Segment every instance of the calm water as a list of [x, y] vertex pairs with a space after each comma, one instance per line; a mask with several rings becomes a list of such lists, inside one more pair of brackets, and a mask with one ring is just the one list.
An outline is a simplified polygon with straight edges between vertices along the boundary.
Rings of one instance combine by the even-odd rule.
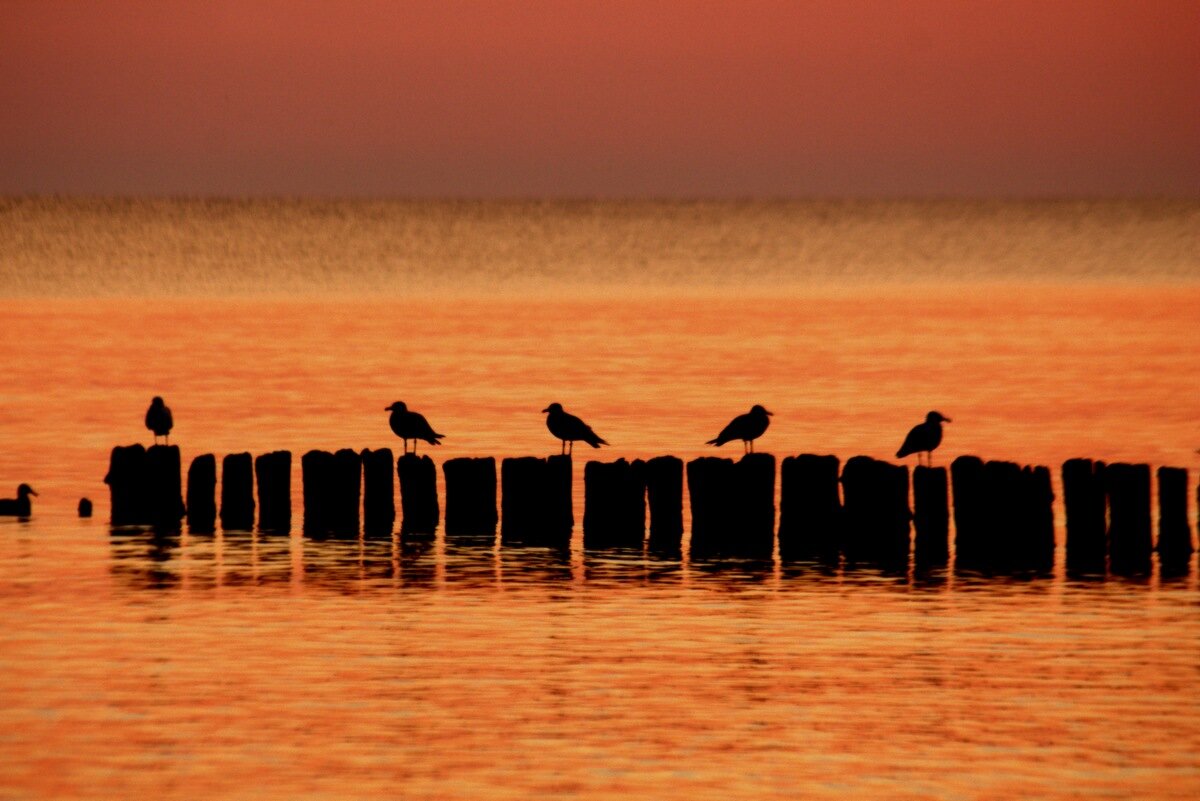
[[[0, 496], [26, 480], [39, 491], [33, 521], [0, 521], [0, 798], [848, 798], [1194, 798], [1200, 795], [1200, 570], [1179, 579], [1069, 581], [1060, 570], [1043, 581], [976, 580], [950, 572], [918, 577], [799, 565], [715, 565], [619, 554], [500, 549], [492, 542], [303, 539], [232, 531], [212, 537], [110, 534], [104, 476], [110, 446], [149, 440], [140, 422], [151, 394], [167, 397], [185, 460], [204, 452], [395, 446], [382, 407], [402, 398], [449, 436], [434, 457], [556, 453], [538, 410], [558, 400], [615, 444], [599, 457], [697, 456], [728, 418], [759, 402], [776, 413], [760, 450], [887, 456], [930, 407], [952, 416], [938, 462], [966, 453], [1056, 466], [1075, 455], [1197, 467], [1199, 442], [1200, 204], [241, 204], [18, 201], [0, 208], [0, 333], [6, 352], [0, 399]], [[93, 520], [73, 516], [81, 495], [98, 501]]]

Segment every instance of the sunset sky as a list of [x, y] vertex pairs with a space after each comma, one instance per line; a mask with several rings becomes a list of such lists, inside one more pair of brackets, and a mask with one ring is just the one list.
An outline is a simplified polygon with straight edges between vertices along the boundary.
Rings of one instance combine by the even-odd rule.
[[1200, 196], [1200, 4], [1194, 0], [818, 1], [803, 0], [540, 2], [532, 0], [325, 2], [210, 0], [203, 2], [59, 2], [0, 0], [0, 193], [306, 194], [353, 196], [672, 196], [1147, 195]]

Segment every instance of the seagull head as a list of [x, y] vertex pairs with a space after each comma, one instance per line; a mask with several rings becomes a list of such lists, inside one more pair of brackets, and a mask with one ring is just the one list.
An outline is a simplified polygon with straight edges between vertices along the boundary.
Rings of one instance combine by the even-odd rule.
[[774, 415], [763, 407], [763, 406], [755, 404], [750, 410], [751, 414], [772, 416]]
[[163, 399], [159, 396], [154, 396], [152, 399], [152, 406], [157, 407], [161, 407], [164, 403]]
[[386, 411], [407, 412], [407, 408], [405, 403], [401, 401], [397, 401], [384, 409]]
[[939, 412], [935, 411], [930, 411], [926, 417], [926, 422], [929, 423], [952, 422], [951, 419], [944, 416]]
[[36, 496], [39, 494], [28, 485], [23, 483], [24, 484], [19, 485], [17, 492], [18, 496], [22, 498], [32, 495]]
[[542, 413], [559, 413], [563, 412], [563, 408], [561, 404], [556, 402], [551, 404], [546, 408], [542, 410]]

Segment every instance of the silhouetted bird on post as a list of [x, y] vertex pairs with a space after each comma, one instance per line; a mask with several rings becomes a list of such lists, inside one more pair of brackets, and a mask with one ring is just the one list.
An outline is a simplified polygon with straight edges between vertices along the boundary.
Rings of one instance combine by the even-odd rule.
[[161, 397], [155, 396], [145, 415], [145, 426], [155, 434], [155, 445], [159, 436], [164, 436], [169, 444], [169, 433], [173, 427], [173, 419], [171, 411], [164, 403]]
[[754, 405], [748, 413], [735, 417], [720, 433], [717, 437], [704, 443], [716, 446], [720, 446], [735, 439], [743, 441], [744, 452], [753, 452], [753, 441], [762, 435], [769, 426], [769, 418], [773, 414], [760, 405]]
[[936, 411], [930, 411], [926, 416], [925, 422], [913, 427], [908, 434], [903, 444], [896, 454], [897, 459], [914, 453], [918, 453], [918, 460], [920, 464], [920, 453], [926, 454], [928, 464], [931, 464], [931, 452], [941, 444], [943, 433], [941, 423], [952, 421]]
[[28, 496], [37, 494], [27, 483], [18, 486], [16, 499], [0, 499], [0, 515], [6, 516], [29, 517], [31, 513], [31, 503]]
[[595, 448], [610, 444], [601, 438], [586, 424], [579, 418], [564, 411], [560, 403], [553, 403], [541, 411], [548, 414], [546, 424], [551, 433], [562, 441], [562, 453], [566, 454], [573, 453], [573, 442], [579, 440], [583, 441]]
[[404, 441], [404, 453], [408, 453], [408, 441], [413, 439], [413, 452], [415, 455], [417, 446], [416, 441], [421, 439], [432, 445], [440, 445], [439, 440], [445, 436], [434, 431], [423, 415], [408, 410], [404, 402], [397, 401], [384, 409], [391, 412], [389, 423], [394, 433]]

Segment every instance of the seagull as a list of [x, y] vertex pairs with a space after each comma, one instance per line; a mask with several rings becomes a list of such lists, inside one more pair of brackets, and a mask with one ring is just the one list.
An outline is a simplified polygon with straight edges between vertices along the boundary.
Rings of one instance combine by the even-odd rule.
[[[553, 403], [541, 411], [548, 414], [546, 424], [551, 433], [562, 441], [562, 454], [569, 454], [573, 452], [573, 442], [580, 439], [595, 448], [610, 444], [601, 438], [586, 424], [579, 418], [564, 411], [560, 403]], [[567, 442], [571, 443], [569, 451]]]
[[925, 422], [913, 427], [908, 434], [903, 444], [896, 454], [897, 459], [914, 453], [918, 453], [918, 462], [920, 465], [920, 453], [925, 453], [929, 464], [931, 465], [932, 451], [940, 445], [943, 435], [941, 422], [953, 422], [936, 411], [930, 411], [926, 416]]
[[170, 409], [164, 403], [161, 397], [155, 396], [146, 413], [145, 424], [155, 435], [155, 445], [159, 436], [164, 436], [169, 444], [169, 433], [173, 426], [173, 419]]
[[392, 412], [389, 422], [394, 433], [404, 441], [404, 453], [408, 454], [408, 441], [413, 439], [413, 452], [415, 456], [417, 445], [416, 440], [423, 440], [432, 445], [440, 445], [439, 440], [445, 436], [434, 431], [423, 415], [408, 410], [405, 402], [397, 401], [384, 410]]
[[0, 515], [8, 516], [31, 517], [31, 503], [28, 496], [37, 494], [27, 483], [18, 486], [16, 499], [0, 499]]
[[721, 446], [727, 442], [737, 439], [743, 441], [744, 452], [753, 452], [753, 440], [761, 436], [769, 426], [769, 418], [773, 414], [760, 405], [754, 405], [748, 413], [735, 417], [720, 433], [717, 437], [704, 443], [716, 446]]

